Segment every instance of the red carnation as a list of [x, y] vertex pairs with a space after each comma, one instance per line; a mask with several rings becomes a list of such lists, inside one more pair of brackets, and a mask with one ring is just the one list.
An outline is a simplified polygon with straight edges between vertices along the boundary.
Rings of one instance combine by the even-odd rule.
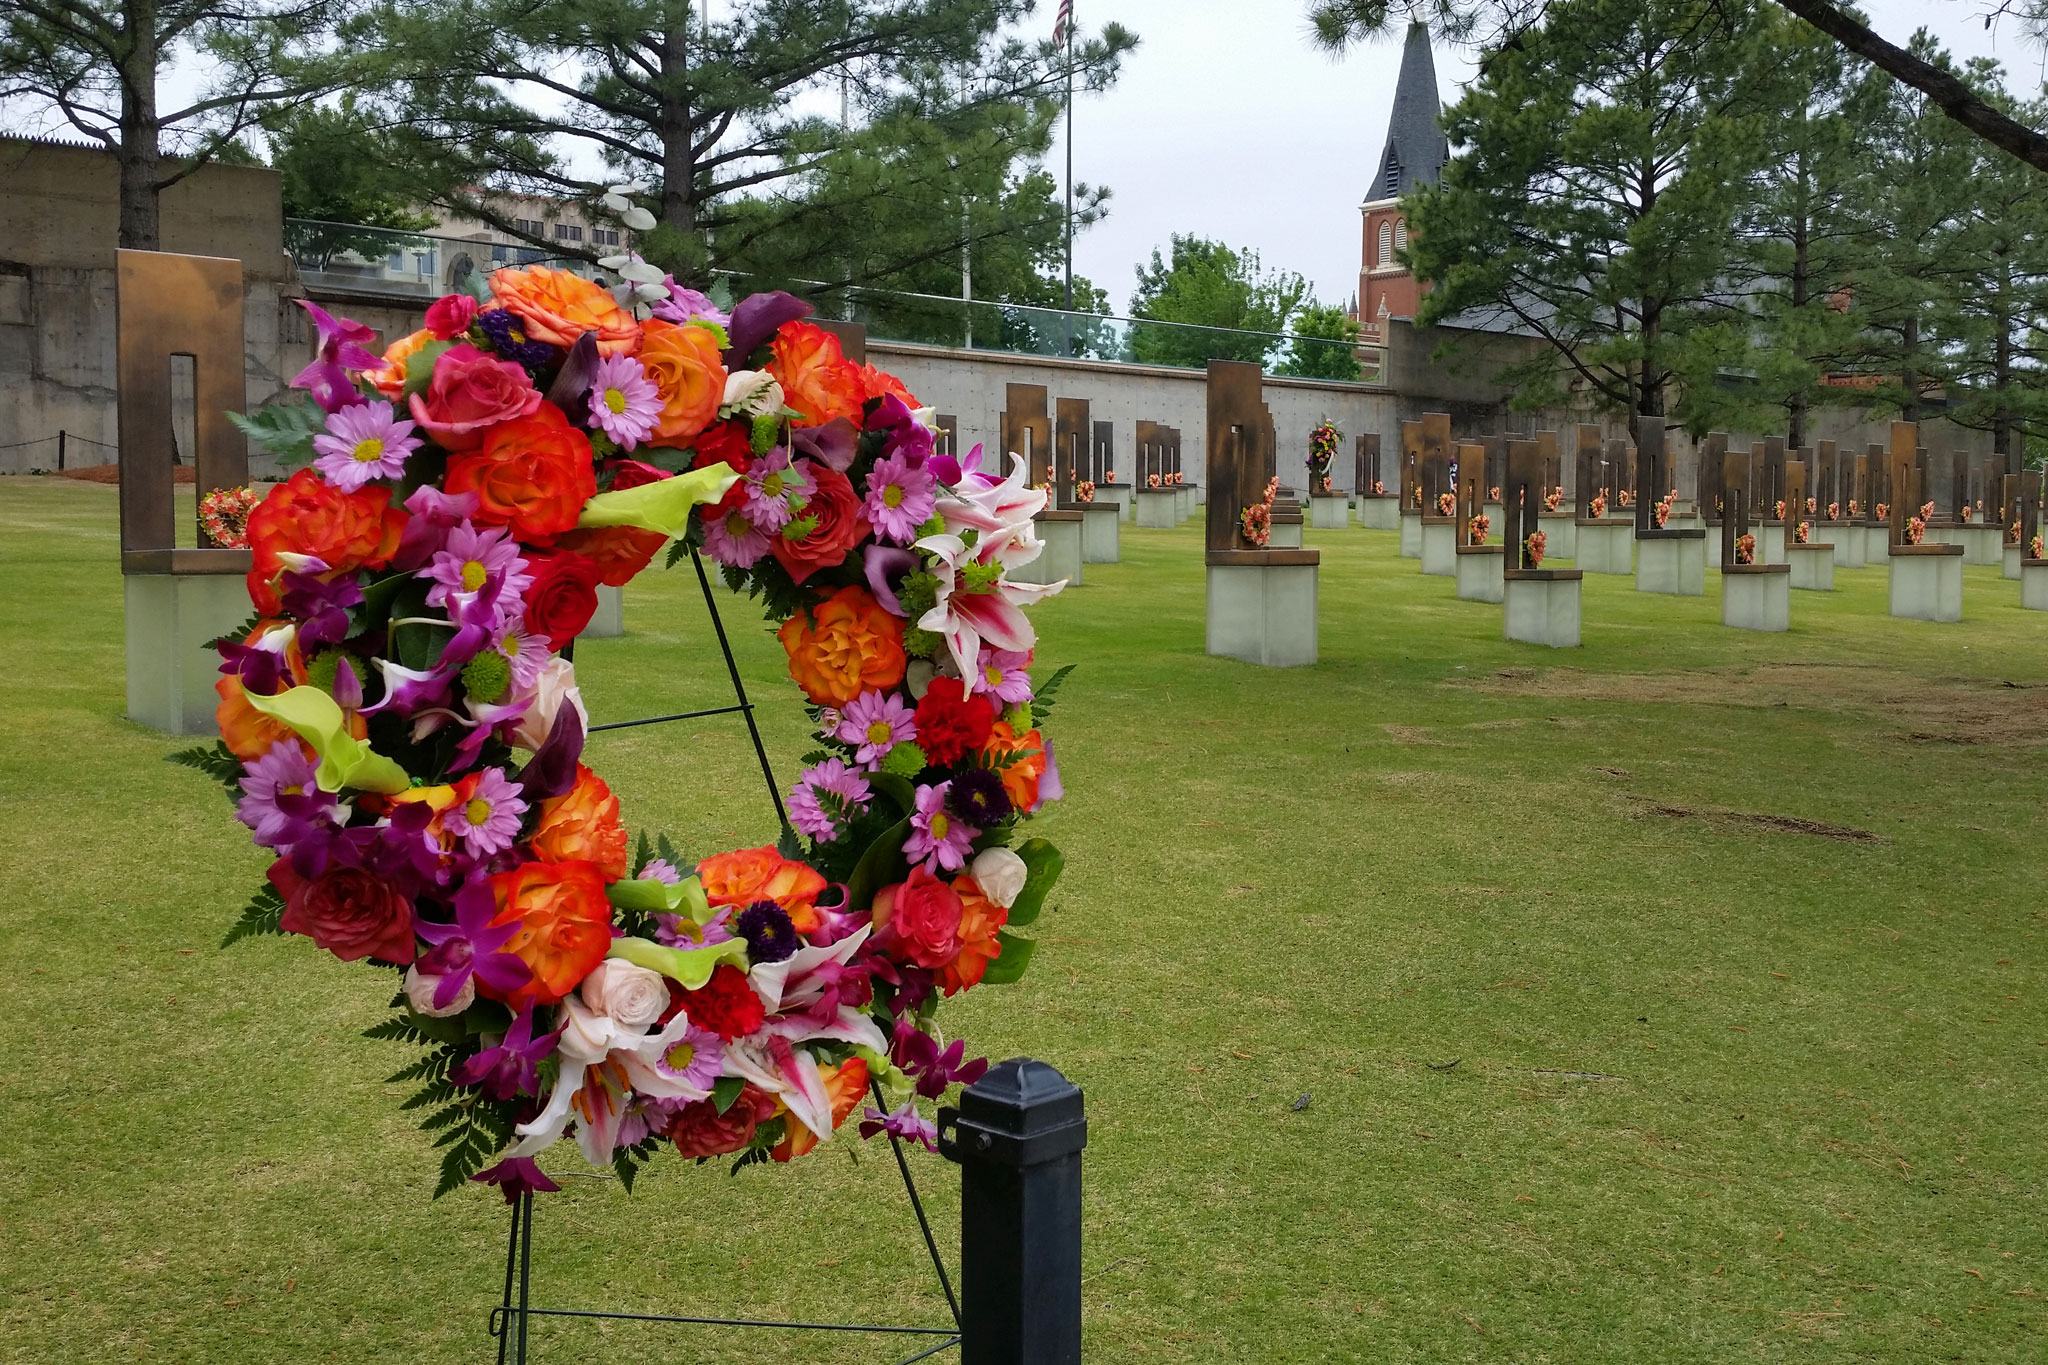
[[529, 634], [547, 639], [551, 649], [559, 651], [588, 625], [597, 608], [596, 589], [603, 576], [599, 564], [583, 554], [566, 550], [545, 554], [529, 553], [528, 564], [533, 581], [526, 594], [525, 628]]
[[727, 463], [735, 472], [744, 473], [753, 458], [750, 423], [737, 419], [713, 424], [698, 435], [692, 444], [695, 452], [693, 468], [702, 469], [719, 462]]
[[917, 741], [931, 763], [937, 765], [952, 764], [981, 749], [990, 737], [996, 716], [992, 703], [982, 694], [967, 695], [962, 681], [948, 677], [934, 678], [915, 711]]
[[682, 1007], [694, 1024], [717, 1034], [728, 1041], [747, 1036], [758, 1030], [765, 1020], [765, 1010], [744, 973], [732, 965], [721, 963], [702, 989], [681, 991]]

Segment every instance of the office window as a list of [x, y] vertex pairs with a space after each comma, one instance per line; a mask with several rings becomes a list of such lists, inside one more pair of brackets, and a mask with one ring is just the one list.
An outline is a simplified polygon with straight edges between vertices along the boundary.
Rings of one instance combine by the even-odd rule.
[[593, 245], [615, 247], [620, 245], [620, 232], [616, 229], [593, 228], [591, 236]]
[[402, 273], [404, 269], [404, 254], [399, 251], [393, 251], [386, 257], [386, 269], [391, 272]]
[[508, 261], [508, 248], [502, 244], [493, 244], [491, 251], [491, 260], [498, 265]]
[[553, 230], [553, 235], [555, 240], [563, 242], [580, 243], [583, 239], [583, 229], [581, 225], [562, 223], [555, 223]]
[[422, 278], [430, 278], [435, 274], [437, 255], [437, 250], [431, 249], [424, 252], [415, 252], [414, 257], [416, 268], [416, 273]]
[[523, 218], [515, 218], [513, 222], [515, 231], [521, 234], [536, 237], [542, 236], [544, 232], [544, 224], [539, 220]]

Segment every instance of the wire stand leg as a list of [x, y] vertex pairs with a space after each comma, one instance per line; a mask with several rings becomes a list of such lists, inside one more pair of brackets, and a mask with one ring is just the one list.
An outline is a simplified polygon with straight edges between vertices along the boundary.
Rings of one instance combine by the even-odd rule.
[[510, 1205], [512, 1212], [505, 1264], [505, 1281], [500, 1311], [492, 1316], [492, 1334], [498, 1338], [497, 1365], [506, 1365], [511, 1325], [511, 1317], [520, 1232], [522, 1222], [520, 1202], [516, 1198]]
[[[961, 1326], [960, 1306], [917, 1190], [899, 1138], [892, 1132], [887, 1135], [909, 1199], [935, 1271], [945, 1294], [956, 1329]], [[887, 1108], [878, 1084], [871, 1079], [871, 1091], [878, 1107]]]
[[690, 554], [728, 671], [731, 682], [747, 726], [780, 825], [786, 831], [791, 828], [770, 763], [730, 645], [707, 573], [697, 550], [692, 546]]
[[517, 1341], [515, 1365], [527, 1365], [530, 1294], [531, 1228], [533, 1213], [533, 1193], [527, 1190], [521, 1196], [519, 1275], [517, 1308], [518, 1314]]

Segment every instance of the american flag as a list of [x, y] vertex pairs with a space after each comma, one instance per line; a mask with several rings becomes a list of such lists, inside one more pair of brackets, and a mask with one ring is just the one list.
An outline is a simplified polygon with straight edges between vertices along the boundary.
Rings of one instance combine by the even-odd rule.
[[1055, 25], [1053, 40], [1056, 47], [1065, 47], [1069, 42], [1072, 24], [1072, 0], [1060, 0]]

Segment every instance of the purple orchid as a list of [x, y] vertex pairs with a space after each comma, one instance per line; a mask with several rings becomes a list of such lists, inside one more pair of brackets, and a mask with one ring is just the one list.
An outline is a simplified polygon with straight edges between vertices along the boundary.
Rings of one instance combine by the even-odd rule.
[[863, 1140], [884, 1133], [901, 1140], [918, 1142], [930, 1151], [936, 1151], [937, 1126], [917, 1113], [914, 1100], [906, 1100], [902, 1105], [886, 1114], [872, 1106], [865, 1107], [858, 1131]]
[[525, 1193], [558, 1192], [561, 1187], [544, 1174], [531, 1157], [516, 1157], [506, 1159], [472, 1177], [474, 1182], [500, 1186], [508, 1205], [514, 1203]]
[[867, 421], [868, 431], [886, 431], [890, 434], [884, 448], [885, 454], [904, 458], [914, 468], [922, 468], [935, 449], [935, 438], [931, 429], [918, 419], [913, 411], [897, 394], [885, 394]]
[[348, 637], [349, 609], [362, 604], [365, 598], [354, 576], [343, 575], [327, 581], [316, 574], [285, 569], [278, 578], [285, 614], [300, 620], [297, 639], [302, 649], [310, 651], [318, 646], [338, 644]]
[[294, 377], [289, 387], [308, 391], [328, 415], [366, 401], [349, 377], [349, 370], [359, 371], [379, 367], [384, 361], [364, 347], [375, 342], [376, 334], [372, 328], [351, 320], [337, 319], [309, 299], [296, 300], [312, 318], [317, 329], [318, 349], [315, 359]]
[[[418, 920], [414, 926], [419, 937], [433, 946], [415, 965], [422, 974], [440, 977], [433, 999], [435, 1008], [444, 1009], [458, 996], [464, 983], [474, 977], [479, 987], [499, 998], [511, 994], [531, 980], [530, 970], [521, 958], [503, 949], [521, 928], [516, 923], [496, 927], [491, 922], [497, 914], [496, 900], [488, 882], [480, 879], [467, 884], [454, 898], [455, 922], [449, 925]], [[522, 1041], [530, 1040], [531, 1012], [522, 1017], [527, 1031]], [[514, 1032], [522, 1026], [515, 1021]]]
[[412, 574], [428, 563], [443, 547], [450, 533], [476, 513], [480, 501], [475, 493], [447, 494], [431, 485], [423, 485], [406, 500], [405, 508], [410, 515], [391, 563], [392, 571]]
[[907, 1017], [897, 1020], [891, 1043], [891, 1057], [897, 1066], [914, 1078], [918, 1095], [937, 1100], [953, 1084], [971, 1085], [982, 1078], [990, 1066], [985, 1058], [964, 1061], [964, 1040], [957, 1039], [941, 1052], [934, 1039], [911, 1023]]

